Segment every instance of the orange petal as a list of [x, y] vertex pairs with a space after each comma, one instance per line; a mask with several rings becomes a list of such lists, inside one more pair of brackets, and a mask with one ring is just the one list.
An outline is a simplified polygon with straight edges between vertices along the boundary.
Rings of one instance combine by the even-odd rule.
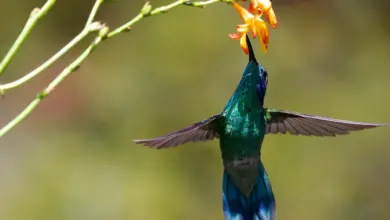
[[269, 41], [269, 32], [268, 28], [266, 24], [263, 20], [259, 19], [257, 19], [256, 18], [255, 23], [257, 27], [257, 33], [255, 33], [259, 36], [263, 51], [266, 52], [267, 52]]
[[261, 38], [260, 37], [260, 41], [262, 49], [263, 52], [266, 53], [268, 48], [268, 44], [265, 44], [263, 43]]
[[246, 40], [246, 36], [244, 33], [241, 37], [240, 42], [241, 47], [246, 54], [250, 53], [248, 51], [248, 46]]
[[257, 36], [259, 36], [260, 30], [264, 25], [266, 28], [266, 24], [265, 22], [260, 16], [256, 16], [255, 19], [252, 19], [252, 25], [251, 23], [252, 29], [252, 35], [254, 39]]
[[252, 31], [252, 37], [255, 38], [257, 34], [257, 26], [255, 24], [255, 19], [252, 19], [252, 25], [251, 23]]
[[248, 24], [240, 24], [236, 26], [237, 28], [244, 27], [248, 27], [250, 25]]
[[267, 17], [267, 19], [270, 23], [273, 29], [274, 27], [274, 29], [278, 26], [278, 22], [275, 14], [273, 9], [271, 7], [270, 9], [266, 15]]
[[249, 24], [239, 24], [241, 25], [237, 25], [236, 30], [237, 28], [237, 32], [243, 33], [247, 33], [249, 30]]
[[244, 8], [239, 5], [238, 3], [234, 2], [233, 5], [238, 12], [241, 18], [245, 21], [247, 21], [249, 19], [254, 17], [254, 15], [249, 12]]
[[234, 40], [239, 40], [237, 39], [241, 38], [242, 35], [237, 33], [232, 33], [228, 35], [230, 36], [229, 37]]
[[[257, 32], [252, 32], [252, 37], [253, 39], [256, 38], [257, 34]], [[257, 30], [256, 29], [256, 31], [257, 31]]]
[[253, 14], [257, 11], [256, 10], [252, 1], [251, 1], [250, 5], [249, 3], [248, 11]]
[[262, 16], [264, 12], [259, 8], [256, 8], [256, 15], [261, 16]]
[[272, 4], [270, 0], [251, 0], [251, 1], [255, 8], [259, 8], [263, 11], [268, 11], [271, 7], [272, 9]]

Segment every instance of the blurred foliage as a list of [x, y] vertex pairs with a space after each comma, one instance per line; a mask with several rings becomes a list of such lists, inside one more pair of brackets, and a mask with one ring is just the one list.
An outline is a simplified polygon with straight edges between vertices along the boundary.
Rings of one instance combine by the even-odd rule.
[[[218, 141], [190, 144], [175, 149], [159, 151], [134, 145], [132, 139], [158, 136], [201, 120], [221, 111], [238, 82], [247, 60], [237, 42], [229, 39], [226, 34], [235, 31], [235, 25], [241, 22], [233, 8], [225, 4], [215, 4], [205, 9], [182, 7], [160, 16], [143, 20], [128, 33], [106, 42], [94, 52], [79, 70], [65, 81], [29, 118], [1, 140], [0, 155], [0, 219], [20, 220], [70, 219], [74, 220], [101, 219], [222, 219], [221, 184], [222, 169]], [[351, 120], [390, 123], [389, 83], [390, 32], [389, 1], [321, 0], [273, 0], [280, 24], [276, 31], [272, 31], [269, 52], [264, 56], [256, 42], [258, 60], [268, 69], [270, 78], [266, 105], [270, 107]], [[381, 128], [336, 138], [313, 138], [276, 135], [267, 137], [264, 143], [262, 157], [271, 179], [278, 205], [278, 219], [324, 220], [329, 219], [389, 219], [390, 190], [389, 129]], [[21, 76], [38, 65], [59, 49], [81, 30], [94, 0], [60, 0], [43, 21], [39, 23], [8, 70], [0, 80], [4, 83]], [[24, 87], [9, 91], [1, 101], [0, 122], [6, 123], [88, 44], [88, 39], [54, 66]], [[42, 4], [43, 0], [4, 0], [0, 6], [1, 50], [4, 55], [24, 24], [31, 9]], [[138, 0], [126, 1], [120, 0], [103, 6], [97, 18], [112, 27], [119, 25], [135, 16], [145, 2]], [[151, 4], [157, 6], [170, 1], [156, 0]]]

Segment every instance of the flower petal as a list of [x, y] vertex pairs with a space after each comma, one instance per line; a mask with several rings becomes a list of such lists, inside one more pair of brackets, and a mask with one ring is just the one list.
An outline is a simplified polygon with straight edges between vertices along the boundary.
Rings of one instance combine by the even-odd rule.
[[249, 3], [248, 11], [253, 14], [257, 11], [256, 10], [254, 6], [253, 1], [251, 1], [250, 5]]
[[254, 15], [252, 14], [244, 8], [237, 3], [235, 2], [234, 1], [233, 5], [238, 12], [240, 16], [245, 22], [245, 24], [247, 20], [254, 17]]
[[257, 34], [257, 29], [258, 29], [255, 23], [255, 19], [252, 19], [251, 28], [252, 26], [252, 37], [255, 38]]
[[236, 28], [237, 32], [243, 33], [247, 33], [249, 30], [249, 24], [240, 24], [239, 26], [238, 24]]
[[259, 19], [255, 19], [255, 24], [257, 28], [257, 33], [255, 33], [259, 36], [263, 51], [266, 52], [267, 52], [269, 41], [269, 32], [268, 28], [266, 24], [263, 20]]
[[263, 11], [268, 11], [271, 7], [272, 9], [272, 4], [270, 0], [251, 0], [251, 1], [255, 8], [259, 8]]
[[250, 25], [246, 23], [247, 24], [240, 24], [236, 26], [237, 28], [242, 27], [248, 27]]
[[265, 44], [263, 43], [261, 38], [260, 37], [260, 42], [262, 49], [263, 52], [266, 53], [268, 49], [268, 44]]
[[246, 36], [244, 33], [241, 37], [240, 42], [241, 47], [246, 54], [250, 53], [249, 52], [248, 50], [248, 46], [246, 40]]
[[234, 40], [236, 40], [240, 39], [242, 35], [238, 33], [233, 33], [229, 34], [229, 37]]
[[273, 29], [277, 28], [278, 24], [278, 22], [275, 14], [273, 9], [271, 7], [266, 15], [267, 19], [271, 25]]
[[[230, 38], [236, 40], [240, 39], [240, 44], [245, 53], [249, 54], [246, 36], [251, 30], [252, 34], [251, 34], [254, 39], [258, 36], [260, 41], [263, 52], [267, 52], [268, 48], [269, 40], [269, 30], [267, 24], [268, 22], [273, 29], [277, 28], [278, 22], [274, 10], [273, 11], [271, 0], [250, 0], [249, 6], [248, 10], [241, 6], [235, 2], [232, 3], [234, 7], [237, 11], [242, 19], [244, 20], [244, 24], [237, 25], [236, 27], [237, 33], [228, 34]], [[261, 18], [264, 13], [267, 23], [266, 22]], [[246, 0], [237, 0], [237, 2], [241, 1], [242, 2]]]
[[256, 11], [256, 15], [261, 16], [262, 16], [264, 12], [259, 8], [257, 8]]

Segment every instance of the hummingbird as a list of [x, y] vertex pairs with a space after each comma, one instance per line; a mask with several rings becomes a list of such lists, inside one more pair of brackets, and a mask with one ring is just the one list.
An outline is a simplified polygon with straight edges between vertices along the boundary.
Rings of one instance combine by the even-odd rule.
[[170, 148], [190, 142], [207, 141], [218, 139], [224, 168], [222, 188], [223, 211], [226, 220], [276, 220], [276, 204], [269, 178], [261, 160], [261, 148], [264, 137], [268, 134], [284, 134], [325, 137], [330, 136], [345, 135], [351, 132], [388, 125], [342, 120], [299, 113], [291, 111], [273, 109], [264, 107], [264, 101], [268, 84], [268, 71], [256, 60], [253, 48], [247, 35], [249, 61], [236, 89], [221, 113], [187, 127], [162, 136], [150, 139], [134, 140], [138, 144], [158, 149]]

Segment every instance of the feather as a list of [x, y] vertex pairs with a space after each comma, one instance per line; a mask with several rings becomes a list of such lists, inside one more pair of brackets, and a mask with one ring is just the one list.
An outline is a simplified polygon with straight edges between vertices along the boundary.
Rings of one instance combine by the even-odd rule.
[[203, 141], [211, 140], [215, 138], [219, 138], [218, 130], [218, 126], [219, 126], [218, 122], [221, 117], [219, 114], [211, 117], [203, 121], [194, 124], [190, 126], [176, 131], [163, 136], [158, 137], [150, 139], [134, 140], [136, 144], [140, 144], [154, 148], [160, 149], [161, 148], [166, 148], [173, 147], [184, 144], [188, 142], [192, 142]]
[[242, 192], [238, 186], [234, 183], [233, 179], [226, 169], [225, 170], [223, 176], [223, 205], [224, 215], [226, 220], [276, 220], [276, 208], [274, 195], [266, 172], [261, 162], [255, 166], [258, 166], [256, 177], [257, 175], [256, 183], [248, 195]]
[[349, 134], [350, 131], [357, 131], [372, 128], [384, 126], [390, 126], [386, 124], [367, 123], [363, 122], [350, 121], [311, 115], [288, 111], [282, 110], [276, 110], [266, 109], [271, 117], [267, 120], [266, 131], [267, 134], [271, 133], [273, 134], [280, 133], [285, 134], [284, 130], [293, 135], [320, 136], [329, 136], [344, 135]]

